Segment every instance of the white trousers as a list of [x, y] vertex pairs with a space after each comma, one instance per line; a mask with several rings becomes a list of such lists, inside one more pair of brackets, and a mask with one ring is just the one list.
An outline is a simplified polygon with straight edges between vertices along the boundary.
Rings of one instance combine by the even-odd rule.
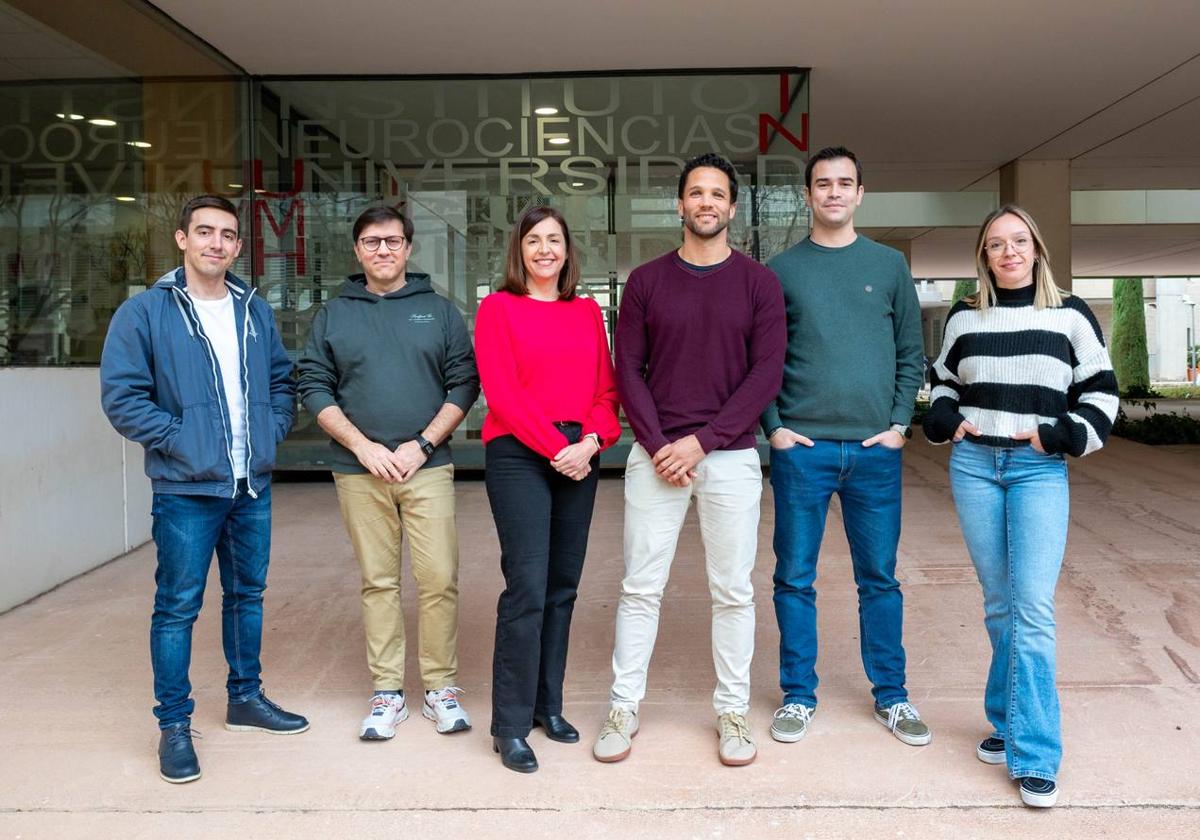
[[717, 714], [733, 711], [746, 714], [750, 701], [750, 668], [754, 649], [755, 615], [751, 577], [756, 557], [762, 481], [760, 462], [755, 449], [711, 452], [699, 463], [695, 480], [687, 487], [674, 487], [657, 476], [651, 458], [639, 444], [632, 446], [625, 475], [624, 577], [617, 611], [611, 705], [635, 711], [645, 695], [648, 668], [656, 640], [661, 601], [689, 503], [696, 497], [712, 604], [712, 653], [718, 683], [712, 699]]

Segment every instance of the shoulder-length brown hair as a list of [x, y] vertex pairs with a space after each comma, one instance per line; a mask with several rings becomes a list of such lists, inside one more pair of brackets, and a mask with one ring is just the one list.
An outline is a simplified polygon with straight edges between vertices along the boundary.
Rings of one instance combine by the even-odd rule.
[[574, 298], [580, 277], [579, 262], [575, 246], [565, 219], [558, 209], [543, 205], [534, 205], [524, 211], [510, 233], [504, 276], [497, 289], [522, 296], [528, 295], [527, 276], [523, 258], [522, 241], [532, 228], [546, 219], [554, 219], [562, 230], [566, 247], [566, 260], [559, 274], [557, 286], [560, 300], [569, 300]]
[[1044, 240], [1032, 216], [1025, 209], [1013, 204], [1007, 204], [990, 213], [984, 220], [978, 232], [975, 251], [975, 260], [979, 285], [977, 292], [964, 298], [965, 303], [981, 311], [985, 311], [997, 303], [994, 278], [988, 263], [985, 247], [988, 230], [993, 222], [1005, 215], [1013, 215], [1025, 223], [1029, 230], [1034, 244], [1034, 259], [1033, 275], [1035, 291], [1034, 304], [1036, 309], [1062, 306], [1062, 299], [1070, 294], [1056, 285], [1049, 263], [1049, 257]]

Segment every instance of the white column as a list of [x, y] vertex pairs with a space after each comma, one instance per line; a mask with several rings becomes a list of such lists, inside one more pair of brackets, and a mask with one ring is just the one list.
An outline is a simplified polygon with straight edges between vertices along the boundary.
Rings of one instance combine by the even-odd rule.
[[1000, 200], [1002, 204], [1014, 203], [1029, 212], [1036, 222], [1052, 258], [1051, 265], [1057, 285], [1066, 290], [1072, 289], [1070, 160], [1014, 160], [1000, 167]]
[[1186, 379], [1187, 361], [1187, 337], [1190, 318], [1190, 308], [1183, 301], [1186, 278], [1157, 278], [1155, 299], [1156, 305], [1156, 349], [1158, 365], [1157, 379], [1168, 381], [1182, 381]]

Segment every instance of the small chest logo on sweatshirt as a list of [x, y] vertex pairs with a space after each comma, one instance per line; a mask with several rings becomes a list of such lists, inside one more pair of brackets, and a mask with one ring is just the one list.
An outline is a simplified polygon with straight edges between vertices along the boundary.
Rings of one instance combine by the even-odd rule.
[[873, 290], [873, 286], [871, 285], [866, 285], [864, 288], [867, 293], [871, 293]]
[[433, 313], [412, 313], [409, 317], [409, 322], [415, 324], [433, 324], [435, 319]]

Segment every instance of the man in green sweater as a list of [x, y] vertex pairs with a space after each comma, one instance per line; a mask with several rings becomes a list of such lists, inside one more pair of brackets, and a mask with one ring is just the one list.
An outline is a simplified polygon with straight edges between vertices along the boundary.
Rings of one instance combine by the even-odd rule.
[[332, 466], [341, 510], [362, 574], [362, 602], [369, 665], [374, 686], [369, 712], [358, 731], [362, 740], [386, 740], [409, 714], [404, 699], [405, 628], [401, 604], [400, 566], [402, 533], [407, 530], [418, 593], [419, 662], [425, 695], [422, 712], [442, 734], [470, 729], [470, 719], [460, 703], [457, 682], [458, 554], [455, 520], [455, 494], [448, 439], [479, 395], [479, 381], [472, 348], [462, 315], [450, 301], [434, 293], [428, 275], [405, 271], [412, 249], [413, 223], [392, 207], [370, 207], [361, 214], [353, 226], [354, 252], [365, 273], [348, 277], [339, 294], [315, 315], [306, 348], [299, 364], [299, 392], [304, 405], [331, 438]]
[[923, 348], [919, 302], [903, 255], [855, 233], [852, 216], [864, 197], [860, 166], [852, 151], [839, 147], [820, 150], [807, 163], [805, 197], [812, 214], [811, 236], [768, 262], [782, 283], [787, 311], [788, 343], [782, 391], [761, 417], [770, 445], [771, 480], [775, 502], [775, 549], [774, 601], [780, 633], [780, 680], [784, 701], [773, 717], [772, 736], [783, 743], [803, 738], [816, 707], [817, 631], [814, 580], [831, 494], [838, 493], [858, 590], [861, 656], [873, 689], [875, 718], [907, 745], [929, 744], [931, 733], [907, 698], [902, 633], [903, 600], [894, 571], [901, 524], [901, 451], [907, 439], [916, 394], [923, 381]]

